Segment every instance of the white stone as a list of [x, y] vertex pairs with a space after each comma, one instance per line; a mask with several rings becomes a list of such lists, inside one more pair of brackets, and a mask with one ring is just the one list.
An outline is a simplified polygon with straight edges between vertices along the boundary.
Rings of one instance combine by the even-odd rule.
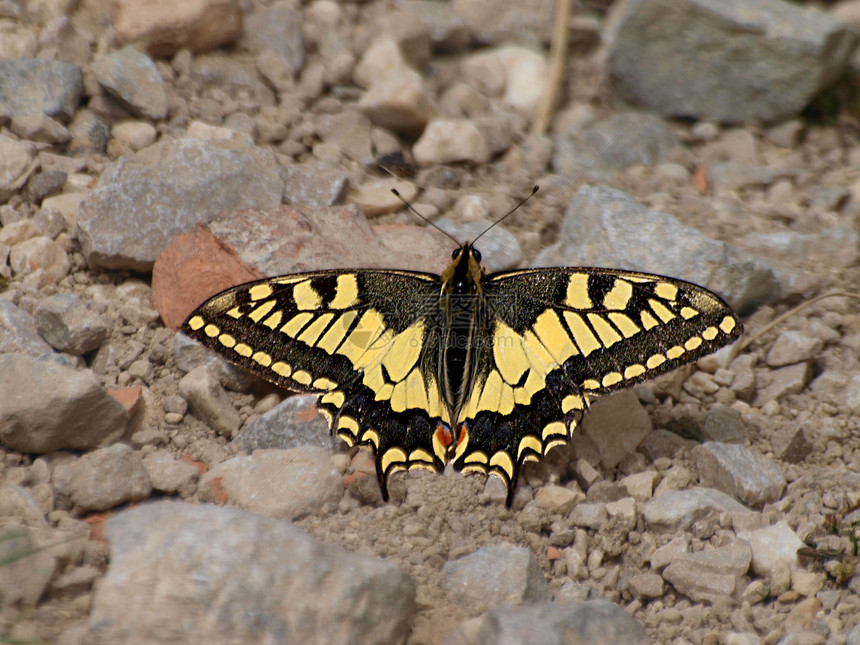
[[389, 37], [383, 37], [374, 40], [361, 57], [353, 70], [353, 80], [358, 86], [366, 89], [385, 78], [390, 76], [399, 74], [409, 68], [396, 41]]
[[154, 143], [157, 137], [157, 131], [153, 125], [143, 121], [126, 121], [112, 126], [111, 132], [112, 136], [120, 142], [128, 146], [131, 150], [136, 151], [144, 148]]
[[754, 573], [760, 576], [769, 576], [774, 568], [779, 563], [783, 563], [794, 569], [797, 564], [797, 550], [805, 545], [784, 520], [771, 526], [753, 531], [740, 531], [737, 536], [749, 543], [752, 551], [752, 568]]
[[463, 69], [468, 79], [487, 95], [501, 95], [505, 104], [525, 116], [531, 116], [544, 93], [548, 79], [548, 66], [544, 57], [531, 49], [517, 46], [505, 46], [475, 55], [463, 63]]
[[637, 518], [637, 513], [635, 501], [632, 497], [627, 497], [606, 504], [606, 509], [610, 519], [619, 519], [628, 531], [636, 528]]
[[404, 200], [411, 203], [417, 194], [417, 187], [411, 182], [394, 179], [379, 179], [361, 185], [351, 189], [348, 196], [348, 201], [358, 206], [367, 218], [400, 210], [405, 204], [392, 193], [392, 189], [396, 189]]
[[390, 74], [372, 85], [362, 96], [358, 104], [359, 109], [376, 125], [410, 136], [419, 136], [434, 113], [431, 100], [420, 74], [410, 69], [404, 69], [397, 73]]
[[491, 157], [491, 151], [486, 140], [474, 124], [465, 120], [435, 120], [428, 123], [420, 138], [413, 147], [413, 154], [417, 162], [422, 165], [432, 165], [449, 163], [461, 161], [469, 161], [477, 163], [486, 163]]
[[9, 264], [15, 273], [21, 275], [28, 275], [40, 269], [46, 272], [49, 279], [55, 283], [62, 279], [70, 272], [71, 262], [65, 250], [55, 241], [43, 236], [37, 236], [19, 243], [11, 248], [9, 259]]
[[643, 471], [643, 472], [632, 474], [621, 479], [620, 482], [627, 490], [630, 495], [637, 501], [646, 502], [652, 498], [654, 486], [661, 476], [655, 471]]

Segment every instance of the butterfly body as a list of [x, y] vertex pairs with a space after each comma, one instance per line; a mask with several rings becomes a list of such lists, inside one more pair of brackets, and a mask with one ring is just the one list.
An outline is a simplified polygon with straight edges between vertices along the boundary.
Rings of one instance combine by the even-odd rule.
[[319, 394], [318, 406], [335, 433], [350, 445], [368, 445], [375, 454], [378, 480], [385, 500], [389, 476], [400, 470], [423, 468], [440, 472], [450, 460], [457, 471], [497, 475], [506, 483], [510, 506], [523, 462], [540, 459], [553, 447], [568, 442], [592, 398], [668, 371], [732, 342], [741, 334], [741, 324], [726, 303], [706, 289], [684, 281], [649, 274], [598, 268], [546, 268], [484, 274], [478, 250], [468, 243], [455, 250], [450, 264], [441, 275], [397, 270], [330, 270], [279, 276], [236, 286], [212, 297], [190, 315], [181, 330], [238, 364], [288, 389]]

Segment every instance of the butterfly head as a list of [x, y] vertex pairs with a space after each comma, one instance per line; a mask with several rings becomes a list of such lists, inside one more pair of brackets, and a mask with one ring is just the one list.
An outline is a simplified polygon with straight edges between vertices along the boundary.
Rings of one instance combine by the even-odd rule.
[[443, 282], [448, 288], [457, 293], [475, 293], [480, 291], [480, 285], [484, 275], [484, 271], [481, 265], [481, 252], [468, 242], [452, 251], [452, 261], [442, 275]]

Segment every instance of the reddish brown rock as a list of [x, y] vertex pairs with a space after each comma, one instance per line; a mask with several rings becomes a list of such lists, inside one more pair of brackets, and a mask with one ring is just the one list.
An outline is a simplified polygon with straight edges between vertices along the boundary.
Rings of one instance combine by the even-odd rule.
[[244, 263], [231, 248], [222, 243], [205, 228], [199, 225], [195, 230], [176, 237], [158, 257], [153, 267], [152, 282], [152, 305], [159, 313], [166, 326], [176, 330], [188, 315], [205, 299], [229, 287], [264, 276]]

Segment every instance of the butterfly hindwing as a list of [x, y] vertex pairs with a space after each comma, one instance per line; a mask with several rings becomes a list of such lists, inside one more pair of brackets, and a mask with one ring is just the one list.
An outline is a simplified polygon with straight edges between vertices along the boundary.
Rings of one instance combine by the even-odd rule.
[[200, 306], [183, 325], [183, 331], [233, 361], [292, 391], [320, 393], [319, 406], [334, 432], [350, 445], [369, 444], [376, 455], [377, 470], [384, 497], [388, 477], [397, 470], [419, 467], [442, 470], [446, 446], [440, 445], [434, 430], [441, 424], [446, 427], [451, 423], [437, 381], [441, 320], [438, 308], [440, 283], [437, 275], [401, 271], [333, 271], [289, 275], [255, 281], [225, 290]]
[[511, 496], [522, 462], [542, 458], [551, 447], [568, 441], [592, 397], [626, 387], [668, 371], [710, 353], [738, 338], [742, 327], [730, 308], [718, 297], [699, 286], [679, 280], [647, 274], [607, 269], [581, 268], [549, 268], [507, 272], [487, 276], [482, 283], [485, 312], [478, 322], [481, 338], [476, 344], [474, 378], [455, 422], [461, 433], [454, 465], [455, 469], [496, 474], [506, 482]]

